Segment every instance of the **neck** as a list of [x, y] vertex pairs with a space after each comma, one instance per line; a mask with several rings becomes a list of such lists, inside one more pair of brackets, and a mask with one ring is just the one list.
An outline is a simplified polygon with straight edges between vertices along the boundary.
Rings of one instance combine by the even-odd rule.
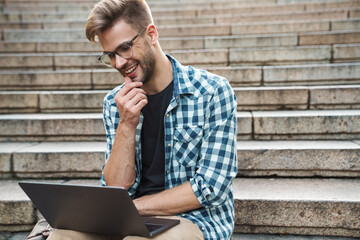
[[171, 62], [161, 50], [157, 55], [156, 53], [154, 76], [147, 82], [142, 87], [148, 95], [152, 95], [160, 92], [166, 88], [171, 82], [173, 78], [173, 71]]

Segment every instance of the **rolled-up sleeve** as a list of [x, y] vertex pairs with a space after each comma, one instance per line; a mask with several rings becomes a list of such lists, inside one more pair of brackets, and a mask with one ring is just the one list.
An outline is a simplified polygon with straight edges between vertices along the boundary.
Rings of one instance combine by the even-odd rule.
[[114, 124], [112, 120], [111, 119], [111, 108], [109, 104], [106, 96], [104, 99], [103, 112], [103, 121], [105, 129], [106, 137], [107, 144], [105, 152], [105, 161], [102, 167], [102, 174], [100, 180], [102, 186], [106, 186], [106, 183], [103, 172], [105, 165], [110, 155], [113, 144], [115, 139], [115, 135], [116, 131], [114, 129]]
[[237, 165], [236, 142], [237, 135], [236, 122], [236, 111], [237, 103], [235, 94], [228, 82], [225, 80], [220, 82], [210, 100], [203, 131], [203, 137], [200, 149], [199, 159], [197, 164], [198, 168], [195, 175], [190, 181], [193, 190], [200, 203], [205, 207], [211, 207], [220, 205], [229, 198], [232, 190], [232, 182], [237, 174]]

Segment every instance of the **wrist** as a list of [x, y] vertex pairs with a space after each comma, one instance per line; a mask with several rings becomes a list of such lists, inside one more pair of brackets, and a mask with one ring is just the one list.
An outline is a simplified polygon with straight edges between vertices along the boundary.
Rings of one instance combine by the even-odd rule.
[[141, 198], [138, 198], [133, 200], [134, 204], [138, 211], [140, 215], [145, 215], [145, 212], [143, 210], [143, 206]]
[[133, 124], [125, 122], [119, 122], [119, 124], [117, 128], [117, 134], [122, 134], [126, 136], [130, 136], [135, 135], [136, 131], [136, 127], [138, 127], [133, 125]]

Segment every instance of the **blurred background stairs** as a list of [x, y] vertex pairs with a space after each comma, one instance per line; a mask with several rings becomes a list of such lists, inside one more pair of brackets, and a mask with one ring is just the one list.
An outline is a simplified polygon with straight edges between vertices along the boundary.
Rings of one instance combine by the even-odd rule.
[[[360, 1], [352, 0], [148, 0], [160, 35], [160, 43], [164, 50], [184, 64], [190, 64], [226, 77], [234, 88], [238, 99], [238, 146], [239, 172], [234, 184], [236, 212], [236, 224], [233, 239], [280, 239], [323, 239], [360, 239]], [[119, 73], [100, 64], [96, 58], [102, 50], [100, 44], [91, 44], [85, 39], [84, 28], [86, 19], [96, 0], [0, 0], [0, 198], [0, 239], [22, 239], [41, 216], [16, 183], [22, 179], [98, 185], [106, 145], [102, 116], [102, 100], [107, 91], [124, 82]]]

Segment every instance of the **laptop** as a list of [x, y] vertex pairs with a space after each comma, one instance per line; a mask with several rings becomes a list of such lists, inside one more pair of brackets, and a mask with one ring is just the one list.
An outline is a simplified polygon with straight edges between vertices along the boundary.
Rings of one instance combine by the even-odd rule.
[[124, 188], [116, 187], [108, 187], [51, 183], [46, 183], [23, 181], [18, 183], [50, 225], [53, 228], [79, 231], [84, 232], [114, 235], [119, 235], [120, 237], [133, 236], [152, 237], [180, 223], [180, 221], [172, 219], [148, 217], [142, 217], [138, 212], [132, 200]]

